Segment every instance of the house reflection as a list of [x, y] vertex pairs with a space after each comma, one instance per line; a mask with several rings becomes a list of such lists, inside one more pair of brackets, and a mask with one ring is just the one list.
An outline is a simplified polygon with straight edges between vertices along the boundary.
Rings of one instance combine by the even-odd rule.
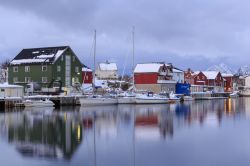
[[7, 117], [10, 119], [8, 127], [8, 138], [9, 142], [15, 144], [18, 152], [24, 156], [28, 156], [46, 158], [59, 158], [70, 159], [82, 141], [82, 130], [83, 132], [82, 124], [79, 117], [75, 116], [70, 116], [66, 114], [53, 114], [47, 115], [42, 112], [25, 112], [16, 117]]

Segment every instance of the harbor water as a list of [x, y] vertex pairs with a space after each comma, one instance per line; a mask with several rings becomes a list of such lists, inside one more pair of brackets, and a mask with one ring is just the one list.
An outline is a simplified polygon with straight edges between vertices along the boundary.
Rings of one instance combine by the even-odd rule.
[[0, 165], [7, 166], [52, 166], [56, 165], [65, 166], [77, 166], [81, 165], [90, 166], [163, 166], [169, 165], [172, 166], [223, 166], [221, 165], [233, 166], [237, 165], [244, 166], [250, 166], [250, 98], [238, 98], [236, 99], [227, 99], [196, 101], [191, 101], [173, 104], [139, 105], [94, 106], [84, 107], [63, 107], [59, 109], [49, 108], [32, 108], [21, 110], [18, 109], [0, 113]]

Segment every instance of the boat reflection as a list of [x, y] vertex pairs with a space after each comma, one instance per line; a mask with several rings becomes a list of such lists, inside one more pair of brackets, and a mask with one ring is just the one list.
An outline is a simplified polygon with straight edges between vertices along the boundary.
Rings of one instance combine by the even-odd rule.
[[[250, 117], [247, 104], [248, 100], [238, 99], [228, 99], [224, 100], [196, 101], [166, 105], [167, 104], [151, 105], [128, 105], [77, 107], [64, 107], [58, 110], [52, 108], [40, 109], [34, 109], [30, 108], [20, 112], [5, 113], [0, 115], [0, 127], [1, 137], [5, 137], [10, 144], [14, 144], [17, 151], [24, 156], [37, 157], [47, 159], [62, 159], [71, 160], [78, 148], [83, 149], [85, 156], [84, 160], [95, 159], [95, 165], [102, 159], [105, 154], [112, 154], [119, 153], [121, 150], [126, 152], [128, 161], [131, 160], [131, 151], [135, 159], [137, 144], [139, 145], [143, 142], [153, 142], [170, 140], [174, 139], [176, 133], [181, 130], [196, 125], [201, 126], [215, 126], [219, 127], [225, 118], [232, 118], [236, 120], [238, 116], [245, 117]], [[98, 159], [99, 154], [102, 158]], [[107, 165], [114, 163], [106, 163]]]

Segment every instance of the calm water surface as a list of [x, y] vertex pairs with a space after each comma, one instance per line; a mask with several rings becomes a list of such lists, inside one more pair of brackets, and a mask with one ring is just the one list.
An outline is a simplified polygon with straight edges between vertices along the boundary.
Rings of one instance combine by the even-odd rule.
[[0, 113], [0, 165], [7, 166], [52, 166], [57, 165], [64, 166], [68, 165], [77, 166], [81, 165], [92, 166], [191, 166], [209, 166], [213, 165], [224, 166], [250, 166], [250, 98], [233, 99], [212, 101], [199, 101], [187, 102], [183, 104], [159, 105], [127, 105], [109, 106], [64, 108], [57, 110], [51, 108], [31, 109], [26, 109], [22, 111], [13, 111], [9, 113]]

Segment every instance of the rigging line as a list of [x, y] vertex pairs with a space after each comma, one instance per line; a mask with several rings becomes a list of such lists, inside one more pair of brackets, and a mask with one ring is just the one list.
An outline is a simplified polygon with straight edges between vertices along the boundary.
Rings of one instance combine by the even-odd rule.
[[[126, 66], [127, 68], [127, 61], [128, 63], [127, 59], [128, 61], [128, 56], [129, 56], [131, 52], [130, 53], [131, 49], [130, 51], [130, 47], [128, 44], [127, 49], [127, 50], [125, 54], [125, 60], [123, 65], [122, 78], [121, 79], [123, 80], [125, 73], [124, 75], [125, 71]], [[126, 38], [126, 40], [129, 42], [127, 43], [131, 43], [131, 41], [130, 34], [128, 34]]]

